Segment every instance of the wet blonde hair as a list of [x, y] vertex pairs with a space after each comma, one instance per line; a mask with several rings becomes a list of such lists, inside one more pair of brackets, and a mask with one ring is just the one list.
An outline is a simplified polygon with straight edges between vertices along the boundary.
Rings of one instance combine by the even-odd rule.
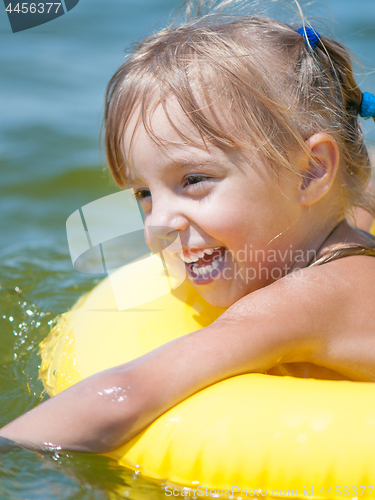
[[302, 35], [296, 32], [296, 28], [263, 16], [248, 16], [230, 20], [209, 16], [177, 26], [166, 28], [142, 41], [110, 80], [107, 90], [105, 114], [105, 144], [108, 163], [116, 183], [125, 187], [132, 174], [131, 156], [129, 151], [125, 154], [123, 143], [124, 131], [135, 110], [140, 109], [139, 123], [143, 124], [147, 133], [161, 147], [165, 147], [165, 141], [152, 130], [150, 117], [158, 105], [162, 105], [171, 124], [183, 141], [191, 143], [192, 139], [185, 136], [168, 112], [167, 102], [173, 97], [196, 129], [204, 143], [209, 143], [225, 151], [241, 148], [261, 155], [275, 172], [281, 173], [282, 167], [293, 170], [289, 159], [291, 151], [305, 146], [305, 140], [315, 133], [324, 132], [332, 134], [341, 151], [340, 174], [344, 210], [359, 206], [375, 214], [374, 205], [365, 191], [372, 172], [358, 116], [362, 94], [355, 81], [350, 55], [343, 45], [323, 35], [317, 47], [313, 49], [306, 44]]

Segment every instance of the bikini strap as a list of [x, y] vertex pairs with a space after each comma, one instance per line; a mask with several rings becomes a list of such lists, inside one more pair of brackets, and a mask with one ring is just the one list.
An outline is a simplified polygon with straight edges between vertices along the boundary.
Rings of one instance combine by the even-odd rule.
[[330, 250], [324, 255], [317, 260], [311, 263], [308, 267], [318, 266], [331, 261], [339, 259], [344, 257], [357, 255], [370, 256], [375, 257], [375, 248], [371, 247], [364, 246], [358, 245], [351, 245], [344, 247], [335, 247]]

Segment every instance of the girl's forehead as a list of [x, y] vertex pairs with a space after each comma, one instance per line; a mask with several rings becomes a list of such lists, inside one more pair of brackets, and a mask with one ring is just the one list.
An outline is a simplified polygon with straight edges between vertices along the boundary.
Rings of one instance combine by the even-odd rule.
[[123, 139], [124, 154], [128, 164], [132, 170], [136, 170], [138, 165], [151, 161], [155, 163], [168, 159], [177, 164], [186, 164], [206, 162], [224, 155], [223, 151], [204, 140], [194, 125], [189, 119], [175, 100], [170, 99], [164, 107], [160, 102], [142, 115], [141, 103], [135, 107], [125, 129]]
[[124, 141], [125, 149], [128, 150], [133, 140], [142, 138], [144, 132], [151, 137], [154, 136], [163, 143], [182, 144], [189, 142], [188, 139], [193, 143], [204, 144], [197, 129], [193, 123], [183, 111], [175, 98], [170, 98], [163, 104], [159, 102], [149, 105], [145, 111], [142, 111], [142, 107], [141, 103], [137, 104], [133, 110], [126, 126], [124, 136]]

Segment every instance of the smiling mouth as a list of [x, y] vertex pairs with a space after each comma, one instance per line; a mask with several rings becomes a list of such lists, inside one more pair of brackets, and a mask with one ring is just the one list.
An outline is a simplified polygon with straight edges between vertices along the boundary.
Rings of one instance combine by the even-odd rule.
[[185, 264], [189, 277], [197, 283], [203, 283], [214, 278], [219, 274], [220, 270], [224, 264], [225, 250], [224, 246], [213, 250], [212, 254], [206, 254], [206, 253], [195, 262], [185, 263]]

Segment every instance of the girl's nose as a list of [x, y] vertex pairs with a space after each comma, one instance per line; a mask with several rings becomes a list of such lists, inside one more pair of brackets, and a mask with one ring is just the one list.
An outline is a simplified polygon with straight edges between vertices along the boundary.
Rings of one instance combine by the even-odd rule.
[[177, 236], [189, 226], [189, 222], [186, 216], [182, 212], [176, 203], [168, 203], [162, 200], [157, 204], [153, 199], [152, 211], [146, 219], [145, 222], [146, 235], [149, 244], [154, 252], [154, 248], [160, 250], [160, 245], [164, 248], [170, 245], [176, 240]]

